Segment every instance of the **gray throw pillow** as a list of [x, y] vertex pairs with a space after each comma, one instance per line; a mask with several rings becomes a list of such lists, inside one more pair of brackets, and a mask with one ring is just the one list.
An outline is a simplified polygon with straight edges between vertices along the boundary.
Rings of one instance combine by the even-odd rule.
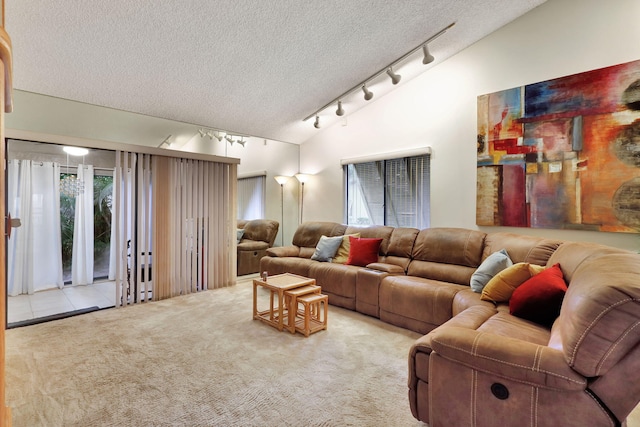
[[240, 242], [244, 234], [244, 229], [237, 229], [237, 243], [241, 243]]
[[481, 293], [485, 285], [497, 274], [504, 269], [513, 265], [512, 261], [508, 255], [505, 249], [499, 251], [492, 254], [485, 259], [473, 274], [470, 281], [471, 288], [474, 292]]
[[314, 253], [310, 259], [315, 260], [322, 262], [330, 262], [335, 255], [342, 241], [343, 236], [329, 237], [322, 235], [317, 245]]

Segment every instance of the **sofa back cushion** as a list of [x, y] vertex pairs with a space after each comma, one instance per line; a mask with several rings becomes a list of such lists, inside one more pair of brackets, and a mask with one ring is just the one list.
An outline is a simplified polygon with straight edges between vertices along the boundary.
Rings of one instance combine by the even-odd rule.
[[343, 235], [346, 228], [346, 226], [338, 223], [330, 222], [317, 222], [306, 222], [300, 225], [294, 234], [292, 240], [292, 244], [301, 248], [312, 248], [311, 252], [304, 258], [310, 258], [314, 251], [316, 246], [322, 235], [330, 237]]
[[413, 259], [417, 260], [451, 264], [477, 268], [482, 260], [482, 255], [483, 245], [486, 234], [481, 231], [457, 228], [430, 228], [424, 229], [419, 232], [414, 245], [412, 255]]
[[495, 252], [505, 248], [513, 264], [523, 262], [545, 266], [550, 257], [562, 242], [558, 240], [554, 240], [538, 237], [504, 232], [488, 233], [485, 239], [482, 257], [483, 260]]
[[627, 253], [627, 251], [611, 247], [593, 243], [577, 242], [565, 242], [552, 254], [547, 263], [547, 267], [560, 263], [566, 282], [570, 283], [574, 273], [580, 265], [592, 258], [608, 254], [623, 253]]
[[255, 220], [247, 221], [244, 226], [244, 231], [242, 239], [246, 239], [256, 241], [266, 242], [269, 247], [273, 246], [279, 227], [278, 221], [265, 219], [257, 219]]
[[419, 230], [415, 228], [409, 228], [399, 227], [394, 229], [391, 235], [386, 253], [379, 261], [388, 264], [398, 265], [406, 272], [410, 261], [415, 241], [418, 234]]
[[384, 257], [387, 253], [388, 249], [391, 235], [395, 228], [390, 226], [385, 226], [373, 225], [375, 226], [362, 227], [348, 226], [343, 234], [359, 234], [361, 238], [379, 238], [383, 239], [379, 251], [379, 255]]
[[416, 238], [412, 253], [412, 260], [409, 265], [407, 273], [409, 275], [467, 285], [473, 273], [481, 262], [484, 239], [486, 234], [481, 231], [457, 228], [428, 228], [420, 231]]
[[[640, 344], [640, 262], [640, 255], [629, 252], [614, 254], [607, 254], [593, 257], [579, 265], [573, 273], [558, 318], [553, 325], [549, 346], [561, 350], [568, 364], [575, 370], [586, 377], [596, 377], [605, 375], [610, 368], [620, 362], [632, 349]], [[628, 373], [630, 381], [638, 381], [637, 368]]]

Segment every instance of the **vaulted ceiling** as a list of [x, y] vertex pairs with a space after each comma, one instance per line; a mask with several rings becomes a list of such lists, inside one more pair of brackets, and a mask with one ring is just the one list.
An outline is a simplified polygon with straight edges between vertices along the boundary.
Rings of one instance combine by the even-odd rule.
[[[7, 1], [5, 13], [5, 26], [12, 39], [14, 58], [14, 88], [233, 132], [301, 144], [316, 133], [311, 121], [303, 122], [304, 118], [408, 52], [451, 23], [456, 25], [428, 46], [437, 60], [423, 69], [432, 67], [537, 6], [545, 0], [231, 0], [127, 0], [93, 1], [61, 0], [46, 2], [39, 0]], [[354, 101], [349, 106], [351, 112], [365, 104]]]

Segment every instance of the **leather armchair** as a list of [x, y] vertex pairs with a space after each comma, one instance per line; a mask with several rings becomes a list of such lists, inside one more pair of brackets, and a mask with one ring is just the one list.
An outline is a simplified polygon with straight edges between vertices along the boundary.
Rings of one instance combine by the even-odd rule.
[[267, 249], [272, 247], [278, 232], [279, 224], [276, 220], [258, 219], [248, 221], [238, 220], [238, 228], [243, 228], [244, 232], [243, 236], [237, 246], [237, 275], [240, 276], [259, 272], [261, 258], [266, 255]]

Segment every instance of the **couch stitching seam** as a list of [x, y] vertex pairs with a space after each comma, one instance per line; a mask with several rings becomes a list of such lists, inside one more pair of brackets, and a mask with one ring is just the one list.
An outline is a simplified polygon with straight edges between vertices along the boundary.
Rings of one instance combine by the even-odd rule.
[[598, 364], [596, 368], [596, 375], [600, 375], [600, 371], [606, 360], [617, 347], [626, 337], [635, 328], [640, 325], [640, 321], [637, 321], [634, 325], [625, 332], [610, 348], [605, 354], [602, 359]]
[[[533, 370], [532, 368], [527, 366], [513, 363], [479, 354], [472, 353], [468, 350], [458, 347], [447, 344], [437, 340], [438, 339], [433, 339], [433, 341], [445, 347], [461, 351], [461, 352], [489, 360], [501, 363], [507, 365], [525, 369], [529, 370]], [[544, 373], [554, 377], [558, 377], [577, 384], [581, 384], [583, 382], [556, 373], [545, 370], [539, 370], [538, 372]]]
[[596, 323], [606, 314], [616, 308], [620, 305], [628, 302], [633, 300], [630, 298], [628, 298], [605, 308], [599, 313], [585, 329], [576, 342], [576, 344], [572, 352], [570, 362], [572, 366], [575, 361], [576, 355], [580, 346], [581, 346], [582, 342], [591, 330]]

